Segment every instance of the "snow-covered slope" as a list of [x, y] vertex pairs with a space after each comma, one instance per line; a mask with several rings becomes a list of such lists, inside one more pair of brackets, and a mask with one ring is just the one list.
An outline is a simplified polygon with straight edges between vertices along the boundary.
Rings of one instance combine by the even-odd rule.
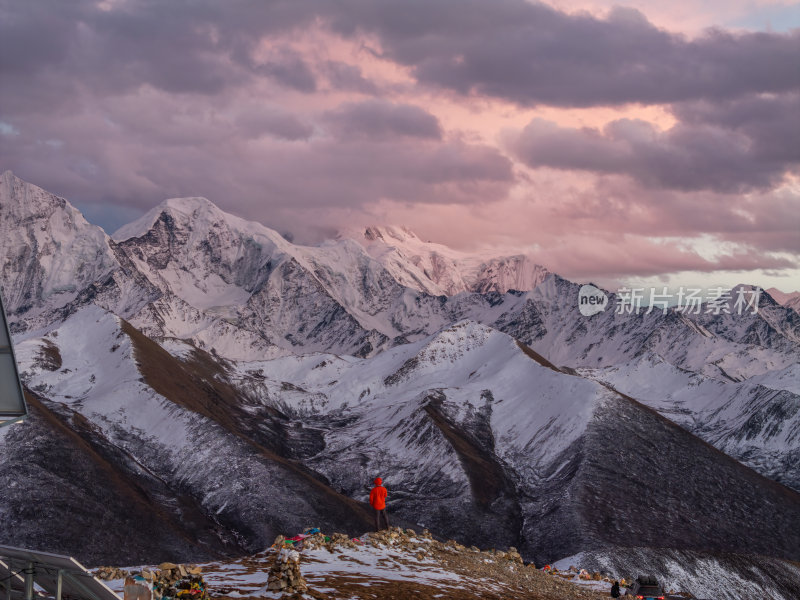
[[330, 350], [346, 353], [371, 354], [409, 329], [402, 314], [417, 310], [415, 300], [417, 294], [400, 285], [356, 244], [347, 240], [310, 247], [292, 245], [273, 230], [223, 212], [204, 198], [169, 199], [138, 221], [114, 234], [121, 248], [151, 283], [167, 295], [173, 294], [186, 305], [199, 311], [195, 315], [183, 310], [157, 311], [166, 318], [133, 317], [131, 321], [149, 334], [194, 339], [215, 347], [227, 345], [215, 343], [212, 337], [200, 338], [198, 332], [208, 330], [207, 322], [220, 319], [261, 339], [261, 344], [254, 343], [252, 349], [241, 343], [236, 359], [249, 351], [252, 358], [264, 354], [266, 347], [301, 351]]
[[[80, 556], [88, 562], [107, 560], [126, 562], [183, 557], [198, 559], [260, 549], [279, 531], [301, 527], [308, 518], [338, 523], [340, 528], [368, 526], [369, 520], [363, 508], [324, 485], [305, 470], [276, 453], [282, 422], [273, 412], [259, 419], [260, 432], [245, 430], [236, 417], [246, 413], [246, 399], [231, 389], [221, 369], [209, 356], [197, 350], [180, 363], [129, 325], [104, 310], [92, 306], [78, 312], [44, 337], [28, 339], [17, 346], [23, 380], [35, 393], [31, 418], [19, 427], [4, 429], [0, 437], [0, 483], [6, 491], [0, 498], [0, 516], [15, 527], [0, 530], [1, 543], [40, 548]], [[53, 522], [64, 525], [53, 533]]]
[[[106, 268], [73, 279], [74, 299], [59, 304], [34, 297], [31, 309], [60, 308], [39, 320], [26, 322], [15, 305], [10, 309], [18, 330], [36, 329], [88, 304], [97, 304], [127, 319], [151, 336], [185, 338], [235, 360], [319, 350], [368, 356], [393, 345], [418, 340], [460, 320], [468, 319], [488, 324], [530, 344], [555, 363], [575, 367], [607, 366], [622, 363], [652, 348], [675, 365], [716, 377], [744, 378], [795, 363], [800, 341], [800, 316], [765, 297], [759, 315], [685, 316], [676, 314], [618, 315], [612, 309], [587, 319], [577, 311], [577, 286], [519, 257], [473, 257], [423, 242], [404, 229], [367, 228], [358, 242], [346, 238], [312, 247], [293, 245], [269, 228], [226, 214], [204, 198], [169, 199], [114, 235], [117, 242], [105, 239], [99, 229], [88, 226], [91, 236], [97, 237]], [[8, 237], [5, 241], [3, 282], [18, 295], [23, 288], [51, 289], [47, 274], [21, 264], [18, 256], [36, 257], [44, 251], [36, 240]], [[41, 195], [49, 213], [65, 202], [8, 175], [22, 191], [5, 202], [10, 206], [26, 195]], [[60, 251], [80, 244], [81, 232], [65, 235], [45, 250], [51, 262]], [[24, 220], [13, 216], [22, 209], [3, 210], [7, 230], [18, 230]], [[30, 217], [30, 229], [50, 231], [47, 219]], [[445, 257], [449, 262], [439, 270], [433, 269], [432, 256]], [[443, 291], [462, 292], [450, 297], [435, 296]], [[462, 293], [468, 287], [486, 293]], [[75, 255], [58, 259], [75, 263]], [[83, 259], [79, 269], [89, 269]]]
[[[400, 346], [369, 359], [344, 359], [327, 354], [239, 365], [240, 377], [257, 376], [264, 399], [305, 423], [297, 442], [309, 451], [303, 460], [326, 477], [336, 489], [358, 499], [366, 499], [365, 483], [379, 473], [396, 496], [390, 509], [401, 517], [466, 542], [513, 543], [537, 560], [548, 560], [584, 548], [625, 542], [633, 535], [642, 543], [704, 549], [775, 550], [779, 529], [764, 543], [753, 540], [763, 533], [753, 528], [753, 521], [772, 522], [775, 516], [762, 505], [766, 497], [779, 504], [799, 502], [797, 494], [770, 488], [771, 484], [634, 401], [580, 377], [558, 371], [539, 356], [500, 332], [473, 322], [462, 322], [418, 343]], [[724, 493], [728, 508], [719, 509], [720, 485], [732, 487]], [[640, 493], [650, 485], [659, 492], [653, 497]], [[735, 516], [741, 509], [750, 515], [748, 523]], [[785, 518], [797, 519], [790, 508]], [[696, 475], [687, 482], [686, 469]]]
[[493, 326], [529, 344], [555, 364], [573, 367], [598, 367], [616, 365], [630, 361], [647, 352], [654, 352], [672, 364], [716, 379], [741, 380], [798, 362], [800, 351], [800, 316], [764, 297], [758, 313], [707, 315], [689, 315], [670, 309], [664, 313], [661, 309], [629, 314], [617, 311], [618, 298], [617, 294], [609, 294], [609, 309], [590, 317], [583, 317], [578, 310], [577, 296], [580, 286], [551, 274], [534, 290], [518, 297], [509, 294], [497, 300], [493, 307], [490, 319]]
[[[160, 517], [164, 534], [146, 530], [182, 561], [261, 547], [279, 531], [298, 530], [310, 522], [357, 533], [369, 527], [371, 516], [365, 509], [369, 481], [379, 473], [390, 489], [390, 513], [397, 524], [416, 524], [468, 544], [518, 547], [526, 557], [542, 562], [584, 550], [624, 544], [634, 535], [640, 544], [707, 550], [753, 551], [796, 560], [800, 531], [786, 531], [782, 524], [800, 519], [800, 496], [749, 470], [647, 408], [597, 382], [557, 370], [531, 350], [489, 326], [463, 321], [417, 343], [401, 345], [368, 359], [319, 354], [234, 365], [174, 340], [166, 344], [183, 359], [175, 358], [118, 317], [94, 306], [74, 313], [56, 330], [18, 344], [24, 382], [37, 394], [31, 422], [0, 437], [4, 459], [0, 480], [9, 493], [0, 500], [0, 513], [17, 520], [32, 499], [46, 519], [70, 522], [63, 535], [47, 541], [49, 549], [103, 558], [102, 539], [96, 526], [97, 512], [109, 527], [129, 527], [130, 516], [153, 510]], [[54, 452], [45, 452], [49, 426], [74, 439], [60, 445], [71, 465], [102, 463], [104, 469], [74, 473], [72, 499], [94, 508], [71, 516], [75, 503], [63, 503], [56, 490], [60, 473], [70, 470]], [[0, 540], [11, 545], [42, 544], [42, 526], [32, 514], [17, 528], [2, 531]], [[102, 484], [102, 470], [117, 472], [111, 490], [123, 496], [137, 488], [137, 510], [90, 496]], [[116, 562], [137, 562], [151, 541], [114, 547]], [[182, 529], [162, 525], [173, 522], [191, 523], [196, 542], [177, 544]]]
[[[463, 319], [483, 323], [525, 342], [553, 363], [574, 368], [607, 368], [630, 364], [651, 353], [674, 367], [718, 381], [740, 381], [797, 365], [800, 346], [800, 315], [763, 295], [758, 314], [684, 315], [673, 311], [618, 315], [613, 294], [608, 311], [586, 318], [577, 310], [577, 285], [537, 267], [527, 259], [470, 256], [422, 241], [405, 229], [372, 227], [352, 232], [357, 241], [344, 238], [312, 247], [294, 245], [267, 227], [227, 214], [203, 198], [170, 199], [115, 234], [115, 242], [87, 223], [66, 202], [5, 173], [3, 188], [3, 281], [13, 297], [12, 318], [16, 333], [45, 331], [84, 306], [97, 305], [125, 318], [154, 339], [183, 339], [229, 359], [244, 360], [317, 352], [371, 356], [395, 345], [419, 340]], [[799, 442], [791, 437], [784, 451], [750, 458], [750, 463], [774, 477], [784, 470]], [[704, 428], [695, 428], [706, 439], [743, 457]], [[62, 279], [71, 283], [70, 292], [53, 283]]]
[[118, 230], [113, 237], [128, 253], [135, 265], [160, 288], [168, 289], [189, 305], [203, 310], [212, 309], [224, 314], [227, 309], [245, 304], [254, 289], [263, 283], [259, 276], [263, 267], [276, 252], [284, 251], [291, 245], [274, 231], [223, 212], [205, 198], [179, 198], [167, 200], [147, 213], [138, 220]]
[[[422, 241], [406, 230], [388, 227], [352, 231], [357, 240], [343, 238], [313, 247], [293, 245], [273, 230], [225, 213], [203, 198], [169, 199], [115, 234], [115, 242], [87, 223], [65, 202], [8, 174], [4, 175], [2, 223], [9, 235], [0, 240], [4, 257], [3, 281], [17, 299], [29, 294], [29, 305], [11, 309], [16, 334], [31, 335], [56, 327], [67, 315], [94, 304], [125, 318], [155, 340], [180, 339], [229, 359], [244, 360], [317, 352], [371, 356], [397, 345], [420, 340], [463, 319], [483, 323], [523, 341], [555, 364], [572, 368], [622, 368], [652, 354], [675, 368], [721, 382], [740, 381], [796, 366], [800, 352], [800, 315], [763, 295], [758, 314], [685, 315], [657, 310], [647, 314], [618, 314], [613, 293], [607, 311], [587, 318], [578, 313], [577, 285], [545, 271], [526, 259], [471, 256]], [[792, 436], [783, 447], [758, 452], [755, 441], [734, 444], [713, 428], [693, 427], [694, 432], [773, 477], [792, 483], [795, 477], [786, 472], [800, 443]], [[73, 282], [73, 291], [56, 293], [51, 280], [61, 277]], [[732, 399], [722, 394], [708, 415]], [[485, 290], [528, 289], [524, 291], [465, 292], [475, 288]], [[66, 229], [59, 221], [71, 221], [81, 225]], [[65, 210], [74, 216], [51, 219]], [[634, 398], [636, 390], [625, 388]]]
[[738, 382], [713, 379], [677, 367], [651, 353], [623, 365], [601, 369], [581, 369], [582, 374], [608, 384], [646, 404], [738, 460], [775, 480], [795, 489], [800, 489], [800, 365], [795, 364]]
[[293, 430], [292, 444], [299, 458], [324, 475], [335, 489], [364, 502], [367, 498], [366, 484], [379, 472], [403, 502], [395, 508], [399, 518], [434, 527], [443, 535], [455, 535], [466, 541], [482, 539], [498, 543], [517, 538], [523, 520], [515, 480], [538, 480], [583, 433], [596, 406], [614, 393], [593, 382], [558, 372], [535, 361], [511, 338], [485, 326], [467, 320], [422, 341], [397, 347], [369, 359], [354, 359], [322, 354], [240, 364], [240, 386], [247, 380], [251, 393], [278, 410], [303, 422], [302, 428]]

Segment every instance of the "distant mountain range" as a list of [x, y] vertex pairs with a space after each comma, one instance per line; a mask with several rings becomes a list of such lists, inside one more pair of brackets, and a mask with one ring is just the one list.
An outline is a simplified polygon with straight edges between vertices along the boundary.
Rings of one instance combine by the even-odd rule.
[[379, 474], [390, 488], [390, 512], [401, 522], [479, 546], [516, 546], [526, 558], [541, 561], [622, 547], [668, 548], [672, 551], [747, 553], [800, 561], [800, 319], [794, 298], [763, 292], [757, 314], [685, 314], [674, 310], [619, 315], [613, 308], [587, 318], [578, 312], [578, 286], [523, 256], [473, 256], [423, 241], [401, 227], [368, 227], [313, 247], [292, 244], [270, 228], [226, 214], [204, 198], [170, 199], [109, 237], [67, 202], [6, 172], [0, 179], [0, 280], [32, 409], [29, 422], [0, 431], [0, 521], [16, 523], [0, 533], [0, 542], [74, 554], [89, 562], [135, 563], [209, 558], [258, 550], [280, 533], [315, 524], [355, 533], [371, 526], [366, 486]]
[[796, 291], [791, 293], [785, 293], [775, 288], [769, 288], [767, 291], [774, 300], [783, 306], [788, 307], [800, 312], [800, 291]]

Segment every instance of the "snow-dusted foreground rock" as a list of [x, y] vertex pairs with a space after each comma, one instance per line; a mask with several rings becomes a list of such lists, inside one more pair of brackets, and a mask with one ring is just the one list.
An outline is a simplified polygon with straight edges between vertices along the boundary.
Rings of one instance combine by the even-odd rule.
[[[468, 548], [453, 541], [441, 542], [413, 531], [394, 528], [391, 532], [365, 533], [351, 540], [343, 534], [317, 535], [321, 540], [298, 548], [297, 552], [290, 551], [291, 545], [279, 543], [264, 551], [242, 559], [202, 564], [203, 576], [212, 598], [234, 598], [253, 597], [278, 599], [289, 597], [296, 591], [287, 585], [280, 591], [271, 590], [271, 574], [283, 555], [294, 554], [304, 581], [302, 597], [324, 600], [356, 598], [378, 600], [401, 598], [480, 600], [520, 600], [544, 598], [551, 600], [592, 600], [610, 588], [610, 582], [596, 581], [591, 589], [539, 571], [533, 564], [524, 564], [515, 551]], [[121, 590], [122, 580], [110, 582], [111, 588]]]
[[[754, 555], [691, 552], [665, 549], [623, 548], [583, 553], [563, 559], [552, 565], [536, 565], [524, 562], [514, 548], [490, 548], [466, 547], [452, 540], [444, 542], [433, 539], [427, 532], [419, 533], [410, 529], [394, 528], [377, 533], [366, 533], [353, 538], [339, 533], [318, 533], [298, 542], [285, 541], [281, 535], [270, 548], [250, 556], [226, 561], [205, 563], [199, 567], [211, 598], [273, 598], [300, 597], [326, 600], [355, 598], [377, 600], [404, 598], [440, 598], [458, 600], [584, 600], [607, 598], [613, 581], [631, 582], [639, 575], [647, 573], [655, 576], [671, 597], [718, 598], [724, 600], [748, 600], [752, 599], [793, 600], [800, 589], [800, 571], [796, 564]], [[298, 590], [287, 579], [280, 585], [273, 575], [287, 557], [291, 557], [297, 576], [303, 579]], [[157, 567], [127, 567], [127, 572], [154, 571]], [[123, 580], [109, 581], [110, 588], [122, 592]], [[117, 569], [102, 568], [99, 573], [113, 572]]]

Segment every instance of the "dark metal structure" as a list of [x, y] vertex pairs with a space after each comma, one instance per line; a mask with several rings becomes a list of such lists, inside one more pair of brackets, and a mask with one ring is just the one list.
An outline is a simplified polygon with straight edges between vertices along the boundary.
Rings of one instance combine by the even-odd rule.
[[26, 417], [28, 413], [14, 352], [13, 344], [3, 303], [2, 294], [0, 294], [0, 427], [20, 421]]
[[42, 596], [42, 592], [55, 600], [120, 600], [119, 596], [89, 572], [72, 557], [7, 546], [0, 546], [0, 600], [33, 600]]

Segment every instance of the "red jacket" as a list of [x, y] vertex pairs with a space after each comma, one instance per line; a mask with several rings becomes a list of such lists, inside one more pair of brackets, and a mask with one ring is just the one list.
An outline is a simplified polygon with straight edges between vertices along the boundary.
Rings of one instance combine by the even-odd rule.
[[373, 508], [377, 510], [384, 510], [386, 507], [387, 489], [381, 485], [382, 483], [381, 477], [374, 480], [375, 486], [371, 491], [370, 496], [370, 503]]

